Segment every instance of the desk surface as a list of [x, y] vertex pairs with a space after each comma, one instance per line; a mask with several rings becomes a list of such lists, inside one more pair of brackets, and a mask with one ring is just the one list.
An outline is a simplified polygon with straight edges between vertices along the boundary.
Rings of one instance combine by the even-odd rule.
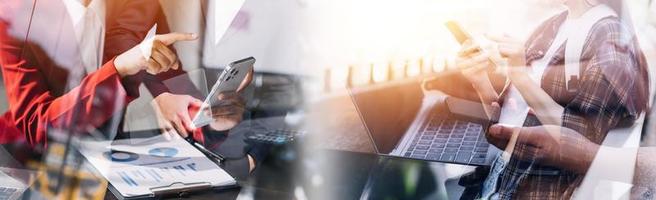
[[355, 107], [349, 95], [345, 91], [344, 95], [336, 95], [310, 106], [310, 120], [309, 125], [316, 133], [307, 146], [319, 148], [325, 162], [338, 162], [338, 164], [331, 164], [323, 165], [321, 159], [305, 158], [309, 160], [315, 159], [325, 169], [318, 169], [314, 171], [323, 171], [324, 177], [332, 177], [333, 180], [325, 181], [329, 184], [323, 189], [332, 195], [339, 194], [335, 199], [416, 199], [459, 199], [463, 189], [457, 182], [462, 175], [472, 172], [475, 167], [469, 166], [419, 161], [400, 158], [393, 158], [375, 155], [373, 144]]
[[[449, 165], [394, 158], [379, 157], [373, 154], [333, 150], [318, 150], [311, 153], [322, 156], [313, 157], [311, 163], [307, 164], [307, 159], [303, 161], [296, 159], [288, 160], [281, 156], [296, 151], [292, 146], [278, 149], [259, 167], [255, 173], [244, 177], [238, 177], [241, 187], [232, 189], [200, 191], [184, 196], [190, 199], [299, 199], [303, 196], [313, 199], [360, 199], [365, 196], [371, 199], [379, 199], [387, 197], [393, 197], [397, 199], [410, 198], [444, 199], [446, 196], [450, 199], [457, 199], [461, 190], [456, 183], [457, 177], [448, 178], [444, 175], [455, 170], [465, 170], [460, 168], [450, 168]], [[37, 199], [46, 198], [39, 193], [38, 189], [32, 188], [27, 199]], [[105, 190], [104, 199], [118, 199], [110, 192]], [[319, 176], [322, 181], [316, 181]], [[330, 165], [338, 161], [337, 165]], [[419, 177], [414, 179], [407, 177]]]
[[[458, 177], [447, 177], [448, 170], [459, 170], [466, 172], [465, 168], [448, 168], [453, 166], [437, 163], [433, 163], [402, 159], [381, 157], [371, 154], [331, 150], [321, 150], [322, 159], [313, 160], [319, 164], [317, 168], [306, 168], [293, 164], [283, 170], [277, 161], [270, 160], [266, 163], [254, 174], [240, 181], [241, 187], [232, 189], [203, 191], [190, 194], [185, 198], [194, 199], [299, 199], [303, 197], [314, 199], [383, 199], [389, 198], [398, 199], [458, 199], [463, 188], [457, 185]], [[320, 184], [313, 180], [317, 176], [324, 177]], [[106, 199], [116, 199], [111, 193], [107, 193]], [[340, 165], [330, 165], [325, 163], [339, 161]]]
[[[275, 148], [253, 174], [236, 175], [241, 187], [232, 189], [201, 191], [187, 196], [192, 199], [301, 199], [305, 197], [309, 199], [383, 199], [387, 198], [402, 199], [412, 198], [427, 199], [458, 199], [463, 188], [458, 185], [459, 176], [473, 171], [473, 167], [467, 166], [426, 162], [406, 159], [375, 156], [372, 144], [349, 96], [342, 95], [311, 105], [308, 114], [308, 124], [315, 132], [295, 145], [289, 145]], [[103, 198], [107, 199], [116, 199], [108, 190]], [[231, 169], [226, 169], [230, 173], [236, 173]]]
[[[374, 150], [366, 131], [348, 94], [334, 97], [310, 106], [308, 126], [314, 130], [313, 137], [304, 138], [303, 143], [275, 149], [253, 175], [242, 177], [239, 181], [242, 188], [202, 192], [189, 196], [195, 199], [239, 199], [243, 198], [266, 199], [299, 199], [304, 196], [310, 199], [383, 199], [387, 198], [404, 199], [408, 198], [429, 199], [458, 199], [463, 189], [458, 184], [459, 177], [472, 171], [475, 167], [440, 163], [434, 163], [398, 158], [382, 157], [374, 154]], [[292, 160], [288, 158], [290, 154], [295, 155]]]

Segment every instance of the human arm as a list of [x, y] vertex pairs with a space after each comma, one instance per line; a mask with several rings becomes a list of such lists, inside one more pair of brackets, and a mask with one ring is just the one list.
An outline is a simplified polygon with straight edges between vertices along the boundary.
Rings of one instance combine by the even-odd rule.
[[480, 51], [481, 47], [470, 40], [468, 40], [463, 45], [462, 49], [458, 52], [458, 56], [456, 59], [456, 65], [466, 79], [467, 79], [478, 94], [481, 100], [484, 105], [489, 105], [493, 102], [497, 102], [499, 99], [499, 95], [495, 90], [491, 80], [488, 74], [490, 68], [492, 64], [489, 60], [490, 54]]
[[554, 166], [562, 168], [582, 174], [587, 171], [594, 159], [600, 146], [592, 142], [580, 134], [571, 129], [551, 125], [547, 125], [532, 127], [508, 127], [500, 125], [493, 125], [489, 130], [486, 136], [489, 142], [501, 149], [505, 149], [513, 134], [517, 134], [515, 145], [525, 145], [527, 148], [514, 148], [520, 152], [513, 153], [513, 156], [518, 156], [519, 159], [528, 161], [533, 160], [543, 165]]
[[[64, 72], [52, 70], [53, 66], [49, 64], [37, 62], [37, 56], [29, 49], [36, 48], [22, 38], [13, 37], [8, 31], [9, 24], [0, 20], [0, 59], [11, 115], [11, 120], [31, 145], [45, 145], [49, 128], [55, 128], [68, 129], [77, 128], [84, 130], [88, 127], [98, 127], [124, 106], [128, 102], [137, 97], [138, 93], [135, 87], [130, 87], [132, 79], [122, 77], [112, 61], [105, 64], [96, 71], [83, 78], [80, 85], [59, 96], [57, 91], [53, 91], [54, 88], [63, 88], [66, 83]], [[79, 111], [77, 119], [72, 119], [74, 107], [78, 107]], [[53, 78], [63, 78], [55, 82], [51, 82]], [[71, 127], [74, 121], [75, 127]], [[53, 73], [46, 74], [49, 71]]]
[[562, 118], [562, 126], [568, 127], [577, 131], [596, 143], [601, 143], [608, 131], [619, 126], [632, 125], [645, 109], [649, 99], [647, 95], [648, 81], [646, 70], [640, 59], [641, 54], [638, 44], [626, 39], [628, 34], [621, 23], [616, 19], [607, 18], [599, 22], [592, 30], [587, 43], [582, 54], [580, 63], [582, 70], [577, 83], [569, 85], [576, 90], [575, 97], [564, 106]]
[[516, 68], [512, 68], [509, 74], [510, 80], [520, 93], [530, 107], [534, 115], [540, 120], [541, 124], [560, 125], [562, 124], [562, 116], [565, 108], [559, 104], [536, 83], [526, 72], [526, 70]]
[[500, 54], [508, 60], [509, 65], [507, 69], [509, 79], [513, 85], [520, 93], [527, 103], [531, 108], [533, 112], [542, 124], [561, 125], [563, 120], [561, 119], [564, 108], [559, 104], [546, 92], [540, 87], [539, 83], [530, 76], [528, 63], [526, 63], [525, 46], [521, 40], [507, 36], [488, 36], [489, 38], [497, 43]]
[[244, 126], [242, 125], [234, 129], [225, 131], [218, 131], [208, 126], [199, 128], [204, 133], [202, 141], [206, 148], [211, 151], [222, 155], [227, 158], [225, 163], [228, 169], [236, 172], [239, 174], [247, 175], [248, 172], [251, 172], [261, 164], [268, 153], [270, 146], [271, 145], [258, 143], [252, 143], [244, 141], [244, 137], [250, 133], [251, 129], [249, 125]]
[[[600, 143], [609, 129], [618, 126], [618, 122], [626, 119], [634, 120], [644, 108], [646, 100], [643, 90], [647, 87], [645, 75], [637, 69], [641, 67], [636, 55], [640, 53], [630, 40], [625, 39], [627, 33], [616, 19], [609, 18], [601, 21], [593, 28], [587, 40], [580, 61], [581, 70], [576, 78], [564, 77], [563, 52], [562, 48], [552, 61], [542, 77], [532, 77], [522, 68], [513, 67], [510, 74], [511, 80], [531, 107], [542, 124], [552, 124], [572, 128], [596, 142]], [[528, 44], [526, 53], [530, 63], [542, 56], [543, 45], [550, 43], [542, 41], [535, 41]], [[504, 43], [512, 43], [506, 38], [497, 39], [503, 55], [509, 57], [524, 57], [521, 50], [511, 50], [514, 48], [504, 48]], [[538, 32], [549, 31], [546, 27], [538, 30]], [[538, 33], [537, 38], [549, 37]], [[514, 45], [516, 49], [521, 49], [522, 45]]]
[[503, 75], [497, 74], [492, 66], [495, 65], [490, 60], [498, 60], [494, 63], [500, 63], [500, 56], [497, 50], [492, 47], [488, 47], [484, 52], [479, 45], [474, 43], [469, 40], [464, 43], [462, 48], [458, 55], [456, 63], [462, 74], [468, 81], [471, 85], [473, 89], [477, 94], [489, 119], [497, 118], [500, 99], [500, 94], [506, 86], [506, 77]]
[[[65, 129], [82, 132], [87, 132], [89, 128], [98, 127], [118, 112], [130, 101], [138, 96], [137, 88], [139, 80], [132, 76], [140, 71], [145, 70], [155, 73], [166, 70], [172, 66], [163, 66], [151, 62], [140, 55], [136, 57], [138, 49], [131, 49], [105, 64], [95, 72], [81, 78], [79, 85], [74, 87], [68, 85], [67, 80], [73, 80], [72, 73], [50, 61], [48, 55], [40, 54], [39, 47], [22, 37], [17, 37], [9, 33], [10, 24], [5, 21], [0, 21], [0, 64], [2, 68], [12, 119], [18, 129], [22, 132], [29, 143], [33, 145], [45, 144], [49, 128]], [[159, 39], [171, 43], [180, 38], [174, 38], [170, 35]], [[153, 54], [160, 54], [159, 50], [154, 47]]]
[[[549, 125], [545, 126], [517, 128], [512, 128], [496, 125], [491, 127], [487, 137], [492, 144], [500, 148], [504, 147], [513, 135], [514, 129], [520, 129], [516, 144], [529, 146], [522, 153], [512, 154], [520, 159], [529, 161], [534, 159], [541, 164], [563, 168], [581, 174], [586, 174], [592, 180], [606, 180], [623, 182], [627, 184], [633, 184], [632, 195], [636, 197], [644, 197], [651, 198], [656, 188], [656, 157], [656, 147], [624, 148], [607, 147], [598, 145], [571, 129]], [[631, 171], [626, 167], [633, 168], [633, 176], [627, 177], [627, 172]], [[614, 173], [608, 173], [610, 170], [619, 170]], [[629, 182], [627, 178], [633, 178]]]
[[[151, 104], [156, 114], [157, 122], [164, 135], [170, 138], [171, 134], [179, 134], [185, 138], [194, 131], [189, 114], [189, 108], [198, 107], [201, 101], [198, 99], [200, 93], [194, 85], [189, 77], [181, 68], [171, 70], [155, 75], [143, 74], [142, 81], [154, 98]], [[145, 37], [151, 27], [157, 22], [157, 33], [168, 33], [169, 29], [159, 1], [155, 0], [116, 0], [108, 3], [107, 33], [105, 39], [105, 46], [104, 57], [106, 59], [118, 54], [123, 51], [139, 44]], [[165, 84], [165, 81], [175, 77], [175, 85]], [[169, 48], [176, 55], [177, 53], [174, 48]], [[180, 65], [179, 60], [176, 64]]]

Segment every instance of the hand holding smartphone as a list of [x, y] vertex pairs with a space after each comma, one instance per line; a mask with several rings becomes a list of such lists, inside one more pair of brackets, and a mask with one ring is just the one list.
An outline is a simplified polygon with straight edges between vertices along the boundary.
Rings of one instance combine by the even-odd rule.
[[[473, 36], [462, 28], [457, 22], [453, 21], [449, 21], [445, 23], [446, 27], [460, 44], [463, 45], [468, 41], [472, 42], [476, 42]], [[491, 52], [485, 48], [481, 48], [480, 45], [477, 49], [477, 52], [487, 53], [492, 56], [489, 57], [489, 61], [494, 64], [496, 72], [499, 72], [500, 68], [505, 67], [508, 65], [506, 61], [502, 59], [501, 55], [497, 52], [495, 53]], [[476, 53], [476, 51], [475, 51], [471, 53]]]
[[222, 72], [206, 98], [202, 106], [196, 114], [192, 121], [193, 124], [196, 128], [208, 125], [215, 120], [212, 117], [212, 107], [224, 106], [225, 103], [219, 100], [219, 94], [226, 92], [237, 92], [249, 82], [247, 79], [252, 71], [255, 60], [252, 56], [247, 58], [230, 63]]

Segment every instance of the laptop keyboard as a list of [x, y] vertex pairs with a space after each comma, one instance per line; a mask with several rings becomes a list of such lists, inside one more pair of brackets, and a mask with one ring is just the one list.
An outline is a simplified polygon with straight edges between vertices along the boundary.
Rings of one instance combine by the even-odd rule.
[[489, 145], [483, 133], [483, 128], [481, 124], [464, 121], [449, 119], [444, 119], [433, 115], [429, 123], [426, 123], [422, 129], [412, 141], [408, 149], [404, 152], [404, 156], [412, 158], [448, 162], [467, 164], [471, 164], [484, 165]]
[[18, 190], [17, 188], [8, 187], [4, 187], [0, 186], [0, 199], [2, 199], [2, 200], [11, 198]]

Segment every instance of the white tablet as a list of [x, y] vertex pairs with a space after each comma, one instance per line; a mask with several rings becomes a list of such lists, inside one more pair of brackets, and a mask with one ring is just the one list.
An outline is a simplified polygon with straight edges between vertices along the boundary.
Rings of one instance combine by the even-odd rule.
[[232, 92], [237, 91], [249, 72], [252, 71], [255, 60], [253, 57], [249, 57], [231, 63], [226, 67], [220, 75], [217, 81], [213, 86], [199, 111], [192, 120], [194, 127], [202, 127], [210, 124], [213, 120], [211, 112], [211, 107], [220, 105], [218, 95], [224, 92]]

